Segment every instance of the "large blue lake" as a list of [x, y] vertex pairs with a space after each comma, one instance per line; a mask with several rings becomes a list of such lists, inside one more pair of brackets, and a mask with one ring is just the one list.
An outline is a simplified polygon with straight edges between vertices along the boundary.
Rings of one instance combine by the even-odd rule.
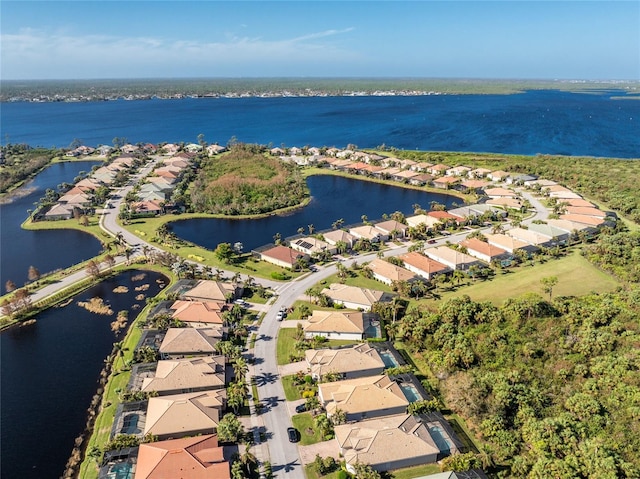
[[201, 132], [209, 142], [226, 143], [232, 136], [243, 142], [293, 146], [344, 146], [354, 144], [362, 148], [384, 144], [404, 149], [489, 152], [533, 155], [537, 153], [629, 158], [640, 158], [640, 101], [611, 99], [625, 94], [621, 91], [606, 91], [586, 94], [555, 91], [531, 91], [510, 95], [452, 95], [401, 97], [349, 97], [198, 99], [121, 101], [74, 103], [4, 103], [1, 108], [2, 142], [64, 147], [77, 138], [88, 145], [111, 144], [114, 137], [125, 137], [131, 142], [195, 142]]

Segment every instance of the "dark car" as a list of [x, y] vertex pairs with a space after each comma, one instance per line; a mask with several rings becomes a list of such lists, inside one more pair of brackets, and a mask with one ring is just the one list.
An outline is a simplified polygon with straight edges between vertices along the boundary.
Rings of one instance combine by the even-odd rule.
[[296, 429], [292, 427], [288, 427], [287, 430], [288, 437], [290, 442], [294, 443], [298, 441], [298, 434]]
[[306, 411], [307, 409], [307, 407], [305, 403], [303, 403], [295, 407], [295, 412], [298, 413], [302, 413]]

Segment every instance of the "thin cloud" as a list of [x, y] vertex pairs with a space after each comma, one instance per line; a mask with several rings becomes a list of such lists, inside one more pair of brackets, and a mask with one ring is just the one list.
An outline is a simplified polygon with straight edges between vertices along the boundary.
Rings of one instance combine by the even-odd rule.
[[[161, 65], [172, 65], [171, 74], [176, 74], [176, 68], [195, 69], [198, 74], [261, 75], [260, 67], [268, 64], [272, 67], [290, 68], [287, 74], [296, 74], [293, 63], [298, 68], [323, 62], [344, 63], [353, 61], [358, 55], [331, 42], [322, 42], [323, 39], [350, 32], [353, 28], [340, 30], [327, 30], [287, 39], [269, 40], [260, 37], [234, 36], [220, 42], [202, 42], [190, 40], [169, 40], [151, 37], [120, 37], [104, 35], [73, 36], [66, 32], [49, 33], [31, 29], [25, 29], [16, 34], [4, 34], [0, 36], [2, 46], [3, 78], [42, 78], [55, 76], [59, 78], [101, 77], [118, 75], [141, 76], [162, 74]], [[216, 71], [206, 72], [206, 64], [216, 65]]]

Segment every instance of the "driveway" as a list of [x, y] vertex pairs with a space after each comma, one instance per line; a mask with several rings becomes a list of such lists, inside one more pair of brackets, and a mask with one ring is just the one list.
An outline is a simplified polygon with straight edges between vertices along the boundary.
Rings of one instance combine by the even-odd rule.
[[278, 366], [278, 369], [281, 377], [295, 374], [300, 371], [307, 372], [307, 365], [306, 361], [300, 361], [298, 362], [292, 363], [284, 365]]
[[307, 464], [313, 462], [317, 454], [324, 458], [329, 456], [333, 457], [337, 460], [340, 460], [340, 452], [338, 443], [336, 439], [332, 439], [327, 441], [322, 442], [311, 445], [305, 446], [300, 445], [298, 448], [301, 460], [303, 464]]

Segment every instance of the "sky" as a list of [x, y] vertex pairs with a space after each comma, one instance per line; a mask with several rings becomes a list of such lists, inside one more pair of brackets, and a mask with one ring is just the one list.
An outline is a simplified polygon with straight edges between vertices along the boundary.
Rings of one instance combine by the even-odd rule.
[[542, 0], [408, 1], [183, 1], [135, 0], [55, 1], [0, 1], [0, 79], [180, 78], [209, 77], [400, 77], [528, 79], [640, 80], [640, 0], [564, 1]]

